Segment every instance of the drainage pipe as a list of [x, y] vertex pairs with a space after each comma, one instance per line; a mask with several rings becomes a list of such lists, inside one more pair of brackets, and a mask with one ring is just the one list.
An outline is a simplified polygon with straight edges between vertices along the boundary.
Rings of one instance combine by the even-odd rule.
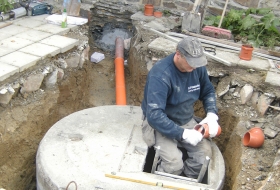
[[115, 72], [116, 90], [116, 105], [126, 105], [126, 91], [125, 86], [124, 67], [124, 41], [121, 37], [117, 37], [115, 43], [116, 48], [115, 51], [115, 62], [114, 60], [115, 66]]

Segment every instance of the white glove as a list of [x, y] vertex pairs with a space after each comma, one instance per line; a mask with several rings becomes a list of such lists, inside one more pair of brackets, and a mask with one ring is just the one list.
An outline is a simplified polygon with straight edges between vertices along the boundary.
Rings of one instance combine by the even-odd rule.
[[209, 128], [209, 136], [211, 137], [215, 137], [217, 135], [219, 127], [219, 125], [217, 121], [218, 121], [218, 117], [215, 113], [209, 112], [208, 114], [207, 112], [207, 116], [198, 124], [203, 124], [207, 123]]
[[198, 145], [196, 144], [199, 143], [202, 139], [203, 137], [201, 133], [194, 129], [184, 129], [184, 131], [182, 137], [186, 142], [194, 146]]

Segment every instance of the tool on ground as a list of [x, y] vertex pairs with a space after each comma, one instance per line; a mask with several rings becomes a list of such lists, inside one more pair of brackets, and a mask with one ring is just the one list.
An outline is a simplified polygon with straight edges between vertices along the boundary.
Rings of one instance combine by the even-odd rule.
[[134, 177], [130, 175], [128, 178], [125, 174], [125, 176], [122, 176], [122, 174], [113, 173], [109, 174], [105, 174], [105, 177], [109, 177], [111, 178], [123, 180], [127, 181], [134, 182], [147, 185], [156, 186], [166, 188], [172, 189], [189, 190], [189, 188], [182, 187], [181, 184], [178, 184], [170, 183], [167, 181], [162, 181], [155, 179], [142, 179], [139, 177]]
[[202, 30], [202, 34], [212, 37], [222, 39], [230, 39], [232, 38], [231, 31], [226, 29], [222, 29], [221, 26], [225, 13], [227, 6], [229, 0], [226, 0], [225, 6], [224, 6], [222, 14], [218, 27], [210, 26], [205, 26]]
[[19, 2], [22, 7], [15, 9], [10, 11], [9, 16], [9, 17], [13, 19], [23, 16], [33, 16], [45, 14], [51, 14], [53, 7], [53, 6], [46, 3], [41, 2], [37, 1], [33, 1], [29, 0], [28, 2], [22, 2], [22, 0], [19, 1], [21, 2]]
[[185, 13], [182, 20], [182, 30], [186, 30], [190, 32], [199, 33], [200, 31], [201, 16], [198, 12], [201, 1], [202, 0], [195, 0], [192, 11]]
[[214, 47], [204, 47], [204, 51], [210, 52], [214, 54], [215, 56], [216, 54], [216, 48]]

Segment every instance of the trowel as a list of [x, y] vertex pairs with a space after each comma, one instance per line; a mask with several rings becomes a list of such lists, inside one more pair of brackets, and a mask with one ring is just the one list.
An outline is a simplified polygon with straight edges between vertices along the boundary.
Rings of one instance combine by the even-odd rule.
[[198, 13], [199, 8], [201, 1], [202, 0], [195, 0], [192, 11], [188, 12], [185, 13], [182, 20], [182, 31], [184, 31], [184, 30], [189, 32], [198, 33], [200, 32], [201, 17], [200, 13]]

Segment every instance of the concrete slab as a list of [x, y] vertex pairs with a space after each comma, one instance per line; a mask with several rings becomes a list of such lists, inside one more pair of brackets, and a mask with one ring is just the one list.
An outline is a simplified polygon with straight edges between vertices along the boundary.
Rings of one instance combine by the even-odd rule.
[[136, 13], [131, 16], [131, 19], [137, 21], [143, 21], [148, 22], [153, 20], [156, 18], [153, 16], [145, 16], [142, 11], [140, 11]]
[[45, 23], [46, 23], [48, 22], [44, 19], [49, 16], [51, 15], [48, 14], [41, 14], [43, 15], [30, 16], [27, 18], [34, 20], [41, 21]]
[[43, 59], [48, 56], [54, 56], [60, 53], [60, 48], [40, 43], [35, 43], [18, 50], [19, 51], [24, 53], [31, 54], [37, 56], [42, 58], [40, 59]]
[[12, 34], [4, 33], [1, 32], [1, 29], [0, 32], [0, 41], [12, 36]]
[[158, 38], [157, 38], [151, 42], [148, 46], [148, 48], [169, 53], [175, 52], [177, 44], [177, 43], [171, 41], [167, 39], [160, 37]]
[[0, 62], [0, 81], [2, 81], [14, 74], [19, 72], [19, 68], [15, 66], [10, 65], [2, 62]]
[[280, 73], [272, 72], [268, 71], [267, 74], [265, 81], [265, 82], [270, 84], [274, 86], [280, 86]]
[[244, 60], [240, 59], [240, 60], [237, 64], [241, 66], [242, 66], [255, 69], [258, 70], [269, 70], [270, 66], [270, 64], [268, 60], [269, 59], [264, 59], [253, 56], [251, 60], [249, 61]]
[[1, 47], [8, 47], [6, 48], [17, 50], [24, 47], [29, 45], [33, 43], [32, 41], [20, 38], [13, 36], [10, 37], [6, 39], [1, 41]]
[[37, 42], [50, 36], [54, 34], [46, 32], [45, 32], [32, 29], [30, 30], [29, 30], [25, 32], [23, 32], [19, 34], [15, 35], [15, 37], [17, 37], [28, 40], [35, 42]]
[[43, 22], [40, 20], [29, 19], [28, 17], [23, 19], [22, 19], [18, 21], [14, 21], [13, 24], [19, 26], [21, 26], [29, 28], [34, 28], [39, 26], [45, 24], [45, 22]]
[[83, 110], [70, 114], [56, 123], [50, 128], [41, 141], [36, 156], [36, 177], [38, 190], [45, 190], [60, 189], [66, 187], [70, 181], [75, 181], [79, 190], [97, 189], [116, 190], [124, 190], [161, 189], [164, 187], [155, 185], [159, 183], [165, 184], [165, 187], [175, 187], [171, 189], [186, 189], [199, 190], [203, 189], [214, 190], [221, 190], [224, 182], [225, 173], [224, 160], [217, 146], [213, 142], [212, 147], [213, 156], [210, 161], [208, 171], [208, 184], [198, 183], [184, 180], [184, 181], [149, 173], [143, 171], [146, 160], [148, 149], [142, 138], [141, 123], [142, 109], [138, 106], [126, 106], [111, 105], [105, 106], [95, 107]]
[[41, 43], [52, 46], [59, 47], [61, 49], [61, 53], [63, 53], [71, 49], [79, 44], [79, 42], [78, 40], [66, 37], [57, 35], [54, 35], [40, 41], [40, 43]]
[[[0, 46], [0, 57], [6, 55], [15, 51], [17, 50], [9, 48], [8, 47], [4, 47]], [[1, 41], [0, 43], [1, 45]]]
[[16, 52], [11, 53], [6, 55], [2, 57], [0, 57], [0, 62], [3, 62], [14, 66], [19, 67], [19, 71], [21, 72], [26, 69], [36, 64], [37, 61], [40, 60], [40, 57], [28, 54], [21, 52], [16, 51]]
[[[136, 159], [139, 167], [136, 172], [142, 172], [145, 162], [145, 156], [147, 152], [147, 147], [141, 136], [141, 118], [142, 112], [140, 107], [133, 107], [133, 112], [130, 111], [130, 106], [101, 106], [87, 109], [73, 113], [59, 121], [51, 127], [42, 140], [38, 149], [36, 160], [37, 176], [37, 189], [53, 189], [65, 186], [69, 183], [69, 179], [73, 180], [79, 183], [79, 189], [94, 189], [97, 185], [103, 189], [113, 189], [111, 188], [103, 188], [104, 186], [115, 187], [118, 189], [124, 188], [124, 184], [121, 180], [116, 184], [112, 184], [112, 179], [105, 177], [105, 173], [118, 172], [122, 165], [126, 165], [123, 158], [131, 156], [127, 153], [129, 145], [133, 147], [131, 154], [140, 155]], [[139, 154], [135, 149], [136, 147], [144, 150], [144, 155]], [[140, 139], [136, 141], [129, 140], [133, 137]], [[131, 183], [126, 185], [132, 187], [136, 184]], [[43, 182], [48, 179], [48, 183]]]
[[37, 30], [50, 33], [55, 34], [64, 34], [70, 31], [70, 28], [62, 28], [61, 26], [52, 24], [46, 24], [33, 28], [36, 30]]
[[4, 28], [1, 28], [1, 33], [7, 33], [5, 34], [15, 35], [25, 31], [30, 30], [30, 28], [25, 27], [21, 26], [11, 25]]

